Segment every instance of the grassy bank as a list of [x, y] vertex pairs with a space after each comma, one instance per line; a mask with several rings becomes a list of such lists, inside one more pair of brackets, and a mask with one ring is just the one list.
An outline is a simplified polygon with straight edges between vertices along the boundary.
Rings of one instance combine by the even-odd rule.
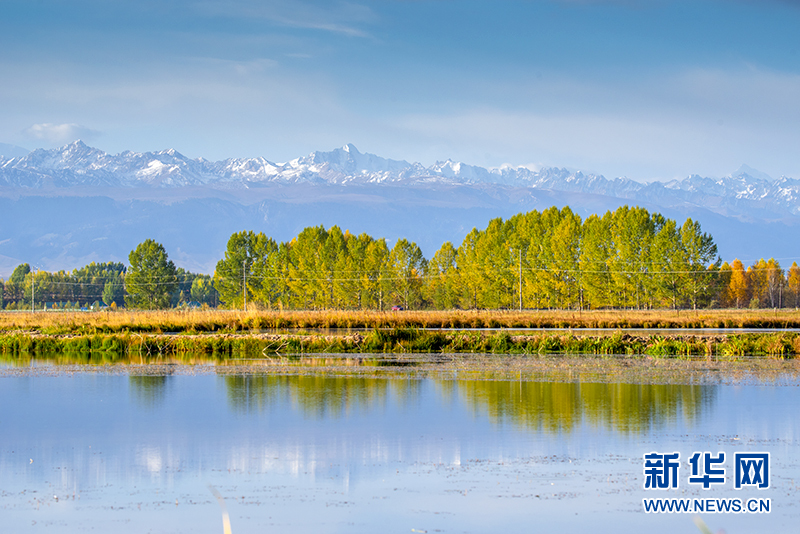
[[653, 329], [710, 328], [800, 328], [800, 311], [783, 309], [779, 310], [724, 310], [680, 311], [664, 310], [530, 311], [473, 310], [380, 312], [376, 311], [258, 311], [248, 312], [213, 310], [166, 311], [64, 312], [0, 312], [0, 332], [31, 331], [47, 334], [146, 333], [199, 333], [216, 332], [231, 333], [251, 331], [297, 329], [449, 328], [462, 329], [487, 328], [637, 328]]
[[794, 358], [800, 354], [800, 334], [791, 332], [720, 335], [703, 335], [637, 336], [619, 333], [595, 336], [553, 333], [530, 335], [512, 335], [506, 331], [485, 332], [475, 331], [442, 332], [407, 328], [396, 328], [338, 335], [314, 334], [192, 334], [172, 335], [145, 333], [98, 333], [81, 335], [69, 334], [64, 335], [24, 332], [0, 334], [0, 352], [5, 358], [68, 356], [77, 363], [104, 362], [132, 359], [167, 357], [188, 358], [201, 357], [223, 360], [235, 358], [268, 358], [288, 354], [331, 353], [482, 353], [539, 355], [558, 354], [581, 355], [642, 355], [654, 357], [700, 357], [719, 360], [731, 360], [751, 356], [775, 358]]

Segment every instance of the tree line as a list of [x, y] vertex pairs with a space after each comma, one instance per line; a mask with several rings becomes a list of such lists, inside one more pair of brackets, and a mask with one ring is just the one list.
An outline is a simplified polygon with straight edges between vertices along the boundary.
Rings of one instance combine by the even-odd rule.
[[29, 295], [49, 295], [54, 303], [100, 303], [137, 308], [163, 308], [192, 304], [235, 308], [296, 309], [389, 309], [395, 305], [408, 309], [578, 309], [625, 308], [629, 309], [743, 307], [797, 307], [800, 296], [800, 269], [795, 262], [786, 272], [775, 259], [761, 260], [746, 269], [740, 260], [722, 263], [712, 237], [690, 218], [682, 224], [642, 208], [623, 206], [612, 212], [582, 218], [567, 207], [522, 213], [507, 219], [492, 219], [484, 230], [473, 229], [458, 247], [447, 241], [427, 260], [417, 244], [401, 238], [390, 248], [385, 239], [343, 231], [338, 227], [308, 227], [288, 242], [278, 242], [260, 232], [244, 231], [232, 234], [213, 276], [190, 273], [173, 265], [162, 245], [148, 239], [131, 252], [128, 267], [120, 263], [92, 264], [68, 273], [31, 272], [27, 264], [17, 267], [3, 291], [7, 308], [31, 306]]
[[513, 309], [680, 308], [797, 306], [800, 272], [795, 262], [787, 274], [774, 259], [760, 261], [745, 271], [738, 260], [731, 266], [720, 261], [714, 239], [689, 218], [682, 225], [642, 208], [625, 206], [601, 216], [593, 215], [584, 220], [567, 207], [521, 213], [507, 220], [493, 219], [484, 230], [473, 229], [458, 247], [447, 241], [428, 261], [415, 243], [400, 238], [390, 250], [385, 240], [343, 232], [336, 226], [307, 228], [289, 242], [279, 243], [261, 233], [243, 231], [231, 236], [224, 258], [217, 264], [214, 281], [222, 302], [231, 307], [243, 307], [245, 301], [268, 308], [315, 309], [385, 309], [393, 304], [415, 309]]
[[49, 309], [73, 310], [78, 309], [95, 309], [105, 306], [114, 308], [123, 306], [145, 309], [159, 309], [184, 306], [194, 303], [200, 305], [217, 306], [219, 301], [212, 285], [212, 276], [194, 273], [175, 266], [168, 258], [163, 246], [152, 240], [146, 240], [129, 254], [129, 267], [120, 262], [93, 263], [72, 271], [49, 272], [42, 270], [34, 270], [26, 263], [17, 266], [7, 281], [0, 280], [0, 309], [14, 310]]

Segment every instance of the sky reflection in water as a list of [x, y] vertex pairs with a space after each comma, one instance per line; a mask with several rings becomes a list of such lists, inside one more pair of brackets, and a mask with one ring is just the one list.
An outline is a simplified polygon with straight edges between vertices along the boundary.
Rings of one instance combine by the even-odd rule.
[[[222, 532], [221, 509], [207, 487], [212, 483], [226, 499], [234, 532], [528, 532], [537, 530], [695, 532], [690, 515], [656, 516], [641, 513], [641, 499], [651, 495], [642, 489], [642, 454], [652, 451], [680, 451], [684, 463], [694, 451], [771, 451], [772, 487], [767, 491], [746, 490], [748, 496], [773, 498], [773, 511], [769, 516], [709, 515], [704, 518], [714, 530], [722, 527], [730, 534], [770, 529], [791, 531], [798, 517], [796, 480], [800, 480], [795, 415], [788, 407], [800, 405], [796, 386], [648, 385], [472, 380], [413, 380], [352, 377], [255, 375], [251, 376], [122, 376], [90, 373], [67, 376], [12, 376], [0, 378], [0, 503], [5, 529], [23, 532]], [[657, 496], [742, 497], [731, 486], [703, 493], [682, 481], [681, 490]]]

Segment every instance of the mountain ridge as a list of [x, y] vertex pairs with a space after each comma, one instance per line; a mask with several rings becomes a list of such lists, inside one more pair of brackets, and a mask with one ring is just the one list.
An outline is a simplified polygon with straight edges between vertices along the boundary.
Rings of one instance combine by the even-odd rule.
[[317, 151], [284, 163], [275, 163], [263, 157], [211, 161], [203, 158], [190, 159], [174, 149], [141, 153], [126, 151], [113, 155], [77, 141], [56, 149], [37, 149], [24, 156], [0, 157], [0, 187], [30, 189], [61, 188], [79, 186], [138, 188], [178, 188], [192, 186], [226, 189], [266, 187], [276, 184], [346, 185], [351, 184], [391, 184], [408, 186], [433, 185], [493, 185], [601, 195], [637, 202], [647, 201], [666, 206], [701, 206], [726, 216], [765, 218], [800, 215], [800, 180], [784, 176], [774, 179], [745, 165], [727, 177], [713, 178], [691, 175], [681, 180], [638, 182], [624, 177], [608, 179], [600, 175], [554, 167], [532, 170], [526, 167], [505, 166], [489, 169], [447, 159], [426, 167], [419, 163], [384, 158], [370, 153], [361, 153], [352, 143], [328, 152]]
[[446, 159], [429, 166], [360, 153], [353, 144], [278, 164], [264, 158], [233, 158], [219, 162], [188, 158], [173, 149], [142, 153], [128, 151], [113, 155], [77, 142], [58, 149], [33, 151], [21, 157], [0, 157], [0, 276], [7, 276], [22, 261], [48, 270], [71, 269], [92, 261], [123, 261], [136, 244], [148, 238], [163, 243], [179, 266], [211, 274], [231, 233], [243, 230], [262, 231], [276, 239], [289, 240], [306, 226], [332, 225], [393, 240], [407, 238], [418, 243], [429, 257], [447, 240], [458, 244], [473, 227], [485, 227], [489, 220], [532, 210], [568, 206], [584, 218], [633, 203], [679, 221], [691, 216], [713, 235], [722, 257], [798, 259], [796, 236], [800, 223], [797, 180], [783, 177], [776, 180], [744, 166], [722, 179], [693, 175], [681, 180], [643, 183], [554, 167], [535, 170], [509, 166], [491, 170]]

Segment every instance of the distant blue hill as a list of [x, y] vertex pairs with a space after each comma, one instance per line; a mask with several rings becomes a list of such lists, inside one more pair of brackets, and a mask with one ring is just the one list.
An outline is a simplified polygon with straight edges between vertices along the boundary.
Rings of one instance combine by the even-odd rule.
[[0, 143], [0, 159], [3, 158], [7, 159], [14, 158], [21, 158], [26, 156], [30, 151], [24, 148], [15, 145]]
[[290, 239], [306, 226], [322, 224], [394, 240], [403, 236], [418, 243], [429, 258], [446, 239], [458, 245], [472, 227], [484, 227], [492, 217], [508, 217], [518, 212], [567, 205], [584, 217], [626, 204], [639, 205], [679, 220], [692, 217], [714, 236], [724, 260], [738, 257], [746, 262], [762, 257], [779, 257], [784, 264], [800, 257], [796, 236], [800, 221], [800, 182], [789, 177], [773, 179], [745, 165], [732, 175], [718, 179], [693, 176], [677, 181], [644, 184], [623, 178], [612, 179], [555, 168], [532, 170], [522, 167], [486, 169], [446, 160], [429, 166], [360, 153], [352, 144], [329, 152], [318, 152], [284, 163], [273, 163], [263, 158], [231, 159], [218, 162], [188, 158], [173, 150], [148, 153], [124, 152], [115, 156], [77, 142], [58, 149], [34, 151], [21, 156], [0, 157], [0, 276], [8, 276], [15, 265], [24, 261], [48, 270], [77, 268], [91, 261], [127, 261], [128, 252], [147, 237], [161, 241], [177, 264], [195, 271], [210, 272], [223, 253], [229, 234], [244, 229], [262, 231], [279, 240]]

